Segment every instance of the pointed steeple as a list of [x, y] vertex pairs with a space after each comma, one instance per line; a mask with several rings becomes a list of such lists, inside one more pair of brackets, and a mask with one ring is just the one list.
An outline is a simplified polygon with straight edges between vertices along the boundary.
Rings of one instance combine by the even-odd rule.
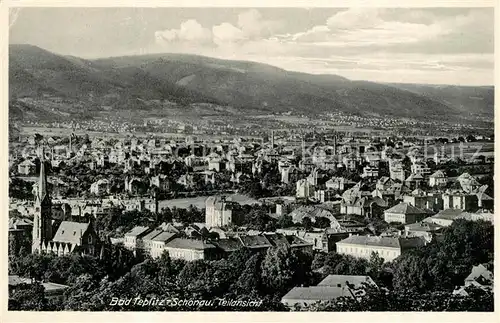
[[37, 198], [40, 203], [46, 198], [48, 194], [47, 187], [47, 179], [45, 170], [45, 166], [44, 147], [42, 146], [41, 145], [39, 154], [40, 160], [40, 173], [38, 185], [38, 194]]

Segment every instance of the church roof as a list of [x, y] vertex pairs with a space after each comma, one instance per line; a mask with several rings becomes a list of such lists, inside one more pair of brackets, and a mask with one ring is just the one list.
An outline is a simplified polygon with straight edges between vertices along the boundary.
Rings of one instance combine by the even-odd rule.
[[63, 242], [75, 244], [80, 244], [80, 240], [81, 238], [89, 228], [89, 223], [84, 223], [69, 221], [63, 221], [60, 225], [52, 241], [57, 242]]

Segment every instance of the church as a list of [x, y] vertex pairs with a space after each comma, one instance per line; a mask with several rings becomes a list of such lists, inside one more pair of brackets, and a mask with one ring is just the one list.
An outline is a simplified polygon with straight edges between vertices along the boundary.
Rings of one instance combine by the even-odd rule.
[[43, 149], [41, 149], [40, 158], [40, 174], [37, 187], [35, 190], [35, 210], [33, 222], [32, 245], [32, 253], [38, 253], [43, 252], [50, 253], [54, 253], [58, 255], [65, 255], [74, 253], [95, 255], [99, 250], [99, 241], [97, 233], [94, 229], [92, 221], [86, 222], [63, 221], [58, 225], [52, 218], [52, 204], [47, 185], [47, 179]]

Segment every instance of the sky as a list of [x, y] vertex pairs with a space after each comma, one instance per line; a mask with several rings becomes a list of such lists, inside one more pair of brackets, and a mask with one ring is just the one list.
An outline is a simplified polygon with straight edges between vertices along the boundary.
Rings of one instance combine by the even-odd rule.
[[157, 53], [188, 53], [227, 59], [256, 61], [291, 70], [315, 74], [336, 74], [355, 80], [386, 82], [468, 85], [493, 85], [494, 78], [494, 8], [352, 8], [102, 8], [26, 8], [10, 11], [9, 42], [35, 45], [59, 54], [90, 58]]

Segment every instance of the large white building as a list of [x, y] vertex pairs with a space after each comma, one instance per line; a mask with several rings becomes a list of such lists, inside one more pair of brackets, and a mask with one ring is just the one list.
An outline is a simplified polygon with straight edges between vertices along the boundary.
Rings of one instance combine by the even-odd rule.
[[337, 253], [354, 256], [360, 258], [370, 259], [372, 253], [376, 253], [387, 262], [396, 259], [400, 254], [406, 250], [424, 245], [425, 241], [419, 237], [413, 238], [405, 238], [385, 236], [365, 236], [353, 235], [336, 243]]
[[315, 188], [314, 187], [307, 179], [302, 179], [296, 182], [296, 197], [299, 198], [309, 198], [314, 197]]
[[225, 196], [212, 196], [206, 199], [205, 219], [205, 223], [208, 230], [213, 227], [221, 227], [232, 223], [232, 215], [231, 202], [226, 200]]

